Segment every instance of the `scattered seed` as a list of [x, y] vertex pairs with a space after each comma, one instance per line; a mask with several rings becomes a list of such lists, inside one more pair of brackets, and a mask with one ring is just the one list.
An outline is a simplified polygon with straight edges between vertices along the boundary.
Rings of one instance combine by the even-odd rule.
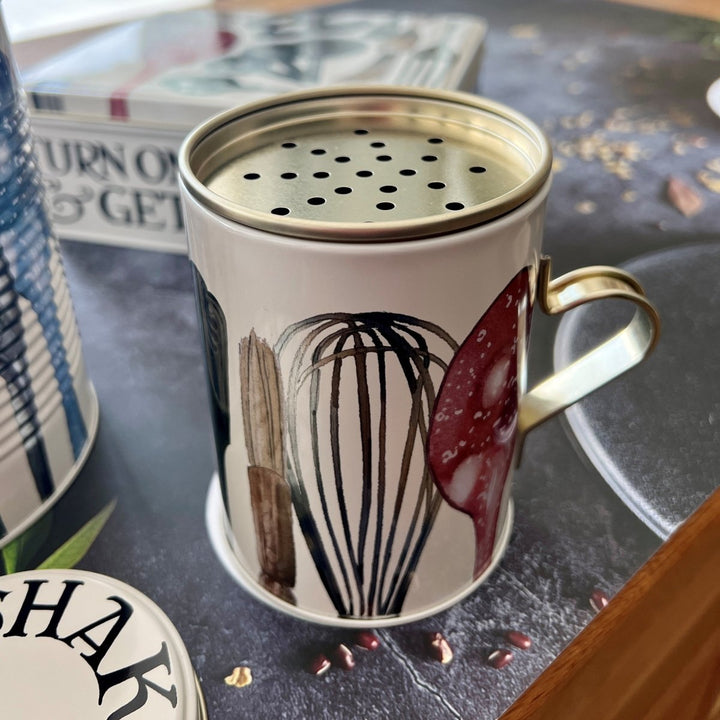
[[621, 197], [624, 202], [631, 203], [636, 201], [638, 197], [638, 193], [633, 190], [628, 190], [623, 192]]
[[688, 184], [676, 177], [670, 176], [667, 183], [667, 197], [671, 204], [681, 213], [686, 217], [691, 217], [697, 214], [703, 207], [703, 201], [701, 196], [691, 187]]
[[518, 648], [525, 650], [530, 648], [532, 644], [531, 638], [522, 632], [513, 629], [506, 634], [506, 638], [509, 643]]
[[720, 157], [716, 157], [706, 162], [705, 167], [712, 172], [720, 174]]
[[647, 70], [651, 70], [655, 68], [657, 64], [654, 58], [644, 56], [639, 59], [638, 64], [640, 68]]
[[230, 686], [241, 688], [250, 685], [253, 679], [250, 667], [244, 666], [239, 666], [234, 668], [231, 674], [224, 678], [225, 683]]
[[352, 670], [355, 665], [355, 660], [352, 652], [345, 644], [341, 644], [335, 649], [333, 659], [336, 665], [346, 671]]
[[512, 663], [514, 656], [512, 651], [503, 648], [494, 650], [488, 657], [488, 664], [497, 669], [501, 669]]
[[320, 654], [311, 661], [309, 668], [309, 672], [314, 675], [319, 676], [324, 674], [331, 668], [331, 662], [324, 654]]
[[702, 170], [697, 175], [698, 180], [709, 190], [714, 193], [720, 194], [720, 177], [713, 175], [709, 172]]
[[687, 146], [683, 141], [676, 140], [673, 142], [672, 149], [673, 153], [680, 156], [685, 155]]
[[612, 132], [625, 133], [629, 133], [633, 132], [633, 124], [628, 120], [615, 117], [611, 117], [605, 121], [604, 125], [605, 129]]
[[575, 210], [579, 213], [585, 215], [589, 215], [595, 213], [597, 209], [597, 204], [592, 201], [587, 200], [579, 202], [575, 205]]
[[537, 25], [527, 24], [518, 24], [510, 27], [509, 32], [512, 37], [522, 39], [536, 39], [540, 34]]
[[439, 632], [433, 632], [428, 635], [428, 651], [430, 656], [437, 661], [443, 664], [447, 664], [451, 662], [453, 658], [453, 653], [451, 648], [445, 637]]
[[357, 633], [354, 639], [354, 644], [362, 649], [374, 651], [379, 647], [380, 643], [379, 638], [373, 633], [369, 631], [362, 631]]
[[689, 128], [697, 125], [695, 117], [682, 108], [676, 107], [671, 107], [668, 112], [670, 120], [677, 126]]
[[554, 157], [552, 165], [552, 172], [557, 173], [562, 172], [565, 168], [566, 163], [562, 158]]
[[609, 602], [609, 598], [603, 590], [596, 588], [592, 591], [589, 601], [591, 608], [597, 613], [607, 606]]

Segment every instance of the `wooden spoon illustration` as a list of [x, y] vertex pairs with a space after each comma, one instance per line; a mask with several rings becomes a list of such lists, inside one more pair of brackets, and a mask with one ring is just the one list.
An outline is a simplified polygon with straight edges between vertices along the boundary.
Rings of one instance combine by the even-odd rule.
[[290, 488], [285, 479], [284, 426], [283, 396], [277, 359], [271, 347], [252, 331], [249, 337], [243, 338], [240, 345], [240, 373], [244, 431], [249, 463], [248, 474], [259, 561], [261, 569], [260, 581], [266, 589], [287, 602], [295, 604], [293, 589], [296, 577], [296, 570], [292, 522], [292, 505]]
[[497, 521], [506, 478], [513, 458], [518, 410], [517, 362], [519, 329], [524, 327], [523, 314], [528, 291], [528, 271], [523, 268], [499, 295], [456, 352], [447, 370], [434, 407], [427, 445], [427, 459], [435, 482], [444, 499], [454, 508], [470, 516], [474, 523], [476, 548], [474, 578], [478, 577], [490, 564], [495, 540]]

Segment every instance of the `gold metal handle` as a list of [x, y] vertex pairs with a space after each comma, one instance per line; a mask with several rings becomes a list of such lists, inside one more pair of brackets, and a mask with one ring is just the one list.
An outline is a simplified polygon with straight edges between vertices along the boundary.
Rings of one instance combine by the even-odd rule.
[[593, 266], [573, 271], [551, 281], [551, 260], [544, 256], [540, 262], [537, 295], [540, 306], [548, 315], [557, 315], [585, 303], [599, 299], [614, 298], [628, 299], [637, 306], [634, 316], [627, 326], [580, 358], [543, 381], [521, 398], [518, 423], [520, 448], [525, 433], [641, 362], [656, 345], [660, 330], [660, 320], [657, 311], [647, 298], [641, 286], [633, 276], [617, 268], [605, 266]]

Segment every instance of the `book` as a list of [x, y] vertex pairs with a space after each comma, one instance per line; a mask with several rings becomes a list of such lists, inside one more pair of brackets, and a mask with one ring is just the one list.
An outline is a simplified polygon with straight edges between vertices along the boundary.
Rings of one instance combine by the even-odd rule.
[[237, 11], [225, 12], [204, 9], [164, 14], [115, 27], [66, 50], [23, 73], [36, 148], [56, 232], [61, 237], [185, 253], [186, 241], [177, 183], [177, 152], [185, 136], [199, 123], [224, 110], [280, 93], [343, 84], [389, 84], [476, 91], [486, 29], [484, 19], [462, 14], [436, 15], [402, 12], [315, 10], [284, 14]]

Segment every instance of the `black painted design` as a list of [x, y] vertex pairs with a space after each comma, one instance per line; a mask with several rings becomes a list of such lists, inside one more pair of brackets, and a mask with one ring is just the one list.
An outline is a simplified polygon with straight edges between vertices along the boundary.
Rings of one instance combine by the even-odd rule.
[[0, 241], [13, 278], [16, 292], [28, 300], [37, 316], [50, 356], [50, 360], [61, 397], [75, 460], [79, 457], [86, 445], [87, 431], [74, 386], [55, 298], [55, 281], [64, 275], [54, 234], [45, 210], [43, 189], [24, 105], [16, 91], [9, 59], [0, 52], [0, 92], [2, 120], [0, 127], [1, 139], [11, 157], [10, 161], [0, 161]]
[[[275, 346], [279, 358], [288, 357], [287, 404], [288, 479], [300, 525], [321, 579], [339, 615], [353, 617], [394, 615], [400, 612], [442, 500], [422, 457], [413, 461], [415, 447], [425, 448], [430, 414], [436, 400], [432, 366], [442, 374], [458, 345], [442, 328], [410, 316], [383, 312], [321, 314], [288, 327]], [[388, 399], [388, 377], [394, 374], [403, 377], [407, 386], [407, 424], [400, 448], [389, 447], [392, 436], [387, 422], [397, 410]], [[312, 464], [303, 463], [300, 436], [307, 432], [312, 449]], [[346, 500], [359, 486], [359, 512], [353, 512]], [[329, 419], [329, 437], [321, 436], [318, 419], [322, 413]], [[306, 484], [314, 475], [317, 508], [311, 500]], [[346, 458], [358, 456], [360, 469]]]
[[[54, 488], [52, 476], [37, 414], [37, 409], [26, 357], [26, 346], [19, 302], [19, 296], [1, 245], [0, 246], [0, 374], [10, 395], [10, 400], [14, 415], [37, 490], [42, 499], [48, 498], [52, 493]], [[0, 538], [6, 534], [4, 526], [0, 523]]]
[[215, 438], [218, 470], [223, 497], [227, 508], [227, 482], [224, 457], [225, 451], [230, 441], [230, 421], [228, 391], [228, 354], [227, 327], [224, 314], [216, 298], [209, 291], [197, 267], [193, 263], [192, 267], [195, 289], [196, 304], [202, 337], [202, 341]]
[[[66, 616], [69, 607], [85, 582], [81, 580], [62, 580], [63, 589], [53, 602], [47, 600], [58, 584], [46, 579], [25, 580], [25, 595], [13, 621], [7, 620], [11, 627], [3, 633], [2, 637], [29, 637], [27, 626], [31, 613], [49, 613], [48, 623], [44, 630], [34, 632], [31, 637], [48, 638], [59, 641], [79, 652], [80, 656], [91, 668], [98, 684], [98, 706], [102, 705], [108, 691], [126, 682], [133, 682], [137, 685], [135, 695], [121, 706], [114, 709], [106, 716], [106, 720], [121, 720], [145, 706], [151, 691], [166, 699], [174, 709], [178, 702], [177, 687], [173, 684], [166, 688], [145, 676], [160, 666], [166, 669], [167, 676], [173, 676], [168, 646], [165, 641], [161, 641], [160, 648], [155, 654], [130, 663], [126, 666], [109, 670], [104, 661], [116, 641], [133, 616], [134, 608], [129, 602], [119, 596], [110, 596], [105, 599], [117, 605], [117, 609], [102, 617], [92, 620], [86, 625], [66, 635], [60, 635], [60, 628], [66, 628], [68, 623]], [[0, 591], [0, 604], [12, 593]], [[4, 627], [4, 618], [0, 613], [0, 628]], [[44, 598], [42, 602], [38, 599], [41, 592]], [[112, 657], [117, 658], [117, 652]]]

